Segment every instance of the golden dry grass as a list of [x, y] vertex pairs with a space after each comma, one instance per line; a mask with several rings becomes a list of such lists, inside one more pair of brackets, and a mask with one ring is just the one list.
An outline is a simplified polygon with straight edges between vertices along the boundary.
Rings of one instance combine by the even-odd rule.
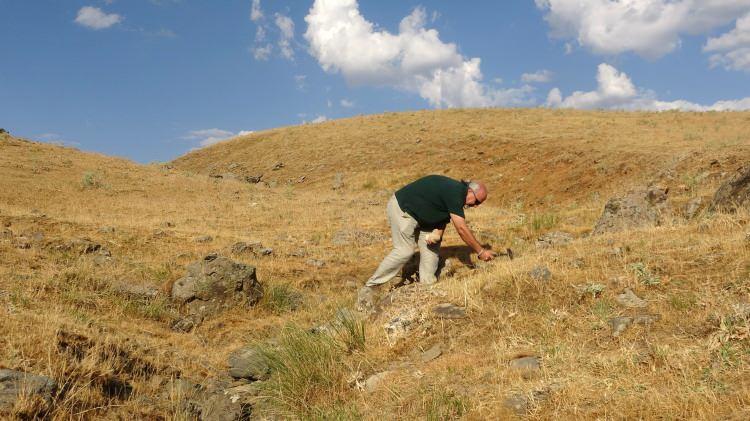
[[[531, 407], [530, 418], [632, 419], [637, 418], [747, 419], [750, 402], [750, 343], [747, 320], [735, 318], [735, 306], [750, 301], [750, 249], [747, 211], [732, 215], [706, 213], [689, 222], [680, 216], [680, 206], [695, 196], [710, 196], [719, 184], [750, 157], [749, 113], [622, 113], [508, 109], [504, 110], [453, 110], [377, 115], [260, 132], [188, 154], [169, 165], [143, 165], [49, 145], [0, 137], [0, 224], [14, 233], [0, 241], [0, 366], [52, 376], [64, 387], [45, 414], [56, 419], [137, 417], [174, 419], [182, 417], [176, 393], [167, 386], [171, 377], [181, 376], [205, 383], [225, 373], [227, 355], [241, 345], [278, 336], [285, 326], [313, 327], [331, 319], [339, 308], [351, 306], [356, 292], [346, 282], [363, 283], [389, 248], [389, 241], [335, 245], [332, 240], [340, 229], [388, 234], [383, 210], [390, 193], [405, 183], [428, 172], [487, 180], [491, 200], [467, 215], [473, 230], [496, 248], [513, 247], [518, 257], [475, 268], [460, 264], [431, 291], [404, 292], [403, 300], [425, 311], [440, 301], [467, 306], [469, 318], [449, 322], [429, 318], [406, 339], [389, 344], [382, 326], [398, 307], [367, 323], [366, 350], [338, 355], [341, 374], [330, 388], [311, 395], [307, 416], [363, 418], [497, 419], [511, 415], [502, 403], [509, 394], [548, 390], [548, 396]], [[258, 240], [275, 251], [271, 257], [232, 256], [257, 267], [260, 281], [267, 285], [287, 285], [304, 296], [301, 308], [290, 312], [267, 306], [231, 309], [187, 334], [169, 330], [176, 309], [166, 299], [136, 300], [123, 295], [115, 287], [121, 282], [165, 288], [184, 273], [184, 266], [213, 250], [228, 255], [231, 244], [239, 240]], [[665, 225], [593, 237], [587, 236], [609, 196], [653, 182], [670, 187], [671, 214]], [[662, 317], [655, 325], [635, 325], [618, 338], [611, 338], [608, 318], [631, 314], [613, 300], [627, 286], [649, 302], [648, 312]], [[96, 264], [93, 257], [54, 249], [54, 244], [81, 237], [88, 237], [112, 251], [112, 261]], [[347, 386], [346, 381], [356, 370], [366, 375], [392, 369], [385, 385], [370, 395]], [[542, 357], [542, 372], [527, 380], [507, 368], [510, 357], [528, 352]], [[558, 230], [574, 233], [577, 240], [556, 249], [537, 249], [533, 242], [542, 233]], [[274, 187], [206, 177], [227, 172], [231, 163], [240, 175], [262, 174]], [[413, 359], [413, 351], [444, 343], [444, 355], [425, 364]], [[527, 273], [538, 264], [549, 266], [554, 277], [547, 284], [534, 281]], [[657, 285], [644, 285], [632, 268], [640, 264], [660, 279]], [[448, 252], [460, 252], [461, 240], [449, 229], [444, 245]], [[16, 408], [16, 417], [35, 413], [41, 406], [27, 402]], [[601, 295], [582, 294], [575, 286], [605, 285]], [[133, 387], [127, 398], [110, 384], [117, 378]], [[43, 232], [30, 249], [16, 248], [20, 235], [30, 239]], [[344, 188], [332, 190], [335, 174], [343, 173]], [[192, 241], [203, 233], [215, 237], [209, 244]], [[320, 269], [306, 264], [309, 257], [326, 261]], [[258, 404], [258, 410], [276, 414], [278, 407]], [[290, 255], [301, 247], [307, 256]]]

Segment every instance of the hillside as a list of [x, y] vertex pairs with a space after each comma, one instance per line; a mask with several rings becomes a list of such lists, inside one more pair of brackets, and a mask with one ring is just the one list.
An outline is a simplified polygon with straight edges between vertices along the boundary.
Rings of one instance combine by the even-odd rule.
[[[268, 418], [411, 419], [586, 418], [701, 418], [748, 419], [750, 403], [750, 306], [750, 213], [701, 210], [686, 218], [684, 204], [703, 196], [706, 204], [718, 187], [750, 160], [749, 113], [628, 113], [536, 110], [447, 110], [367, 116], [260, 132], [195, 151], [164, 165], [146, 165], [0, 135], [0, 365], [5, 368], [48, 376], [59, 385], [48, 402], [30, 399], [17, 402], [9, 413], [15, 417], [189, 419], [200, 413], [207, 419], [220, 419], [215, 403], [236, 395], [255, 416]], [[350, 313], [356, 293], [390, 247], [384, 207], [392, 191], [415, 178], [432, 172], [487, 181], [490, 200], [466, 214], [478, 237], [498, 250], [513, 248], [515, 260], [503, 256], [487, 265], [474, 264], [453, 229], [449, 229], [442, 248], [450, 261], [434, 288], [412, 284], [396, 287], [374, 317], [345, 316], [343, 330], [330, 322]], [[187, 266], [212, 252], [255, 267], [265, 295], [255, 306], [229, 305], [189, 329], [176, 330], [188, 310], [168, 297], [174, 283], [187, 274]], [[660, 224], [591, 236], [591, 232], [609, 198], [653, 184], [670, 189]], [[236, 348], [259, 345], [273, 368], [269, 378], [251, 384], [228, 377], [229, 360]], [[431, 309], [448, 302], [466, 312], [462, 318], [439, 318]], [[541, 248], [537, 239], [549, 233], [568, 233], [572, 239]], [[540, 368], [517, 370], [512, 367], [521, 356], [535, 356]], [[625, 288], [643, 300], [631, 308], [619, 302]], [[612, 323], [618, 316], [632, 323], [614, 337]], [[333, 334], [306, 332], [326, 324]], [[246, 182], [245, 177], [262, 175], [261, 183]], [[235, 247], [245, 242], [252, 251]]]

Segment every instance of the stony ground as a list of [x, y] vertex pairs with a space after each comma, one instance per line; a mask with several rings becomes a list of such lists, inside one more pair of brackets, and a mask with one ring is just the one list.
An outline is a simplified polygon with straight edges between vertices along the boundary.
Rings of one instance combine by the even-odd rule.
[[[548, 111], [488, 110], [389, 114], [265, 132], [190, 154], [170, 164], [142, 165], [0, 135], [0, 412], [15, 418], [87, 419], [102, 418], [181, 419], [285, 418], [394, 419], [482, 419], [507, 417], [611, 419], [636, 418], [748, 419], [750, 399], [750, 230], [748, 209], [709, 209], [715, 192], [750, 158], [750, 146], [744, 131], [750, 115], [741, 113], [591, 113]], [[413, 270], [381, 293], [379, 311], [369, 316], [352, 311], [356, 291], [390, 247], [383, 206], [394, 189], [426, 172], [487, 179], [491, 199], [467, 216], [478, 237], [498, 251], [513, 250], [490, 264], [478, 264], [450, 229], [443, 244], [444, 265], [439, 283], [429, 289], [414, 282]]]

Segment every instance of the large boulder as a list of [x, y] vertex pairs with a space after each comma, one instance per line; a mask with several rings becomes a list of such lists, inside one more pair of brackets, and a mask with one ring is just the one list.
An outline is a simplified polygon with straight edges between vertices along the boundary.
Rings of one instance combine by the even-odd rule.
[[713, 198], [711, 206], [715, 210], [734, 211], [741, 207], [750, 207], [750, 165], [740, 170], [729, 180], [720, 186]]
[[258, 347], [250, 345], [235, 350], [228, 358], [228, 363], [230, 367], [229, 374], [234, 378], [240, 379], [241, 378], [252, 380], [263, 380], [267, 378], [271, 371], [266, 357]]
[[660, 225], [662, 221], [662, 213], [665, 208], [669, 188], [651, 187], [645, 190], [630, 192], [624, 196], [611, 198], [606, 204], [603, 213], [593, 229], [592, 234], [596, 235], [610, 232], [614, 232], [651, 225]]
[[249, 306], [257, 303], [263, 297], [263, 287], [257, 279], [255, 267], [249, 266], [215, 254], [210, 254], [200, 261], [190, 264], [187, 268], [187, 274], [174, 283], [171, 292], [172, 299], [186, 306], [190, 318], [177, 330], [189, 330], [209, 315], [221, 309], [240, 304]]
[[0, 410], [12, 409], [16, 402], [24, 396], [38, 397], [47, 402], [51, 400], [54, 392], [57, 387], [56, 383], [51, 379], [47, 377], [8, 369], [0, 369]]

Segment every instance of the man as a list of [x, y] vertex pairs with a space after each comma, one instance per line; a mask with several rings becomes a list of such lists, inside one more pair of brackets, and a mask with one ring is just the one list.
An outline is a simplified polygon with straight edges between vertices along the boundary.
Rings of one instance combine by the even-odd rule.
[[454, 180], [448, 177], [439, 175], [430, 175], [415, 181], [398, 190], [390, 199], [387, 206], [387, 215], [391, 228], [393, 249], [385, 258], [358, 294], [357, 307], [365, 312], [373, 307], [374, 288], [392, 279], [413, 255], [417, 245], [420, 252], [419, 276], [421, 283], [429, 285], [435, 283], [439, 258], [438, 254], [444, 230], [448, 222], [452, 222], [462, 240], [484, 261], [492, 260], [497, 254], [482, 247], [466, 224], [463, 208], [478, 206], [486, 200], [488, 192], [486, 186], [480, 182]]

